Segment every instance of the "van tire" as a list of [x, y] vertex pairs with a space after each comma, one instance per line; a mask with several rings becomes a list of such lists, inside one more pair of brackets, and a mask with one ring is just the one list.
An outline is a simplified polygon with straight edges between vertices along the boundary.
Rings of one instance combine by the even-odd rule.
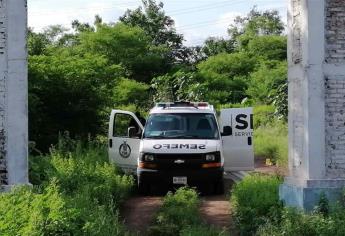
[[147, 183], [139, 182], [138, 185], [138, 190], [139, 194], [146, 195], [150, 194], [149, 193], [150, 188], [148, 187], [150, 187]]
[[215, 187], [214, 191], [216, 195], [223, 195], [224, 193], [224, 182], [225, 181], [221, 180], [215, 183]]

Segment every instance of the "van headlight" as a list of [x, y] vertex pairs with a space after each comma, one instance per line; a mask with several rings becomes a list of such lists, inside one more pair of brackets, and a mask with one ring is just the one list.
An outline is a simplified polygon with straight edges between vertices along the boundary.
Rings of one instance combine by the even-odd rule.
[[143, 157], [143, 161], [147, 162], [151, 162], [154, 161], [154, 155], [152, 154], [144, 154]]
[[205, 156], [206, 161], [210, 161], [211, 162], [216, 160], [216, 158], [215, 154], [206, 154], [206, 158]]

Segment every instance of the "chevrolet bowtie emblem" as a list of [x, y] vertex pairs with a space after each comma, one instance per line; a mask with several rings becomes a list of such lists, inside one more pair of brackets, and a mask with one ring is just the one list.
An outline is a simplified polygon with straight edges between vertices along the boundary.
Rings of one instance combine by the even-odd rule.
[[182, 164], [186, 162], [183, 160], [175, 160], [174, 163], [178, 164]]

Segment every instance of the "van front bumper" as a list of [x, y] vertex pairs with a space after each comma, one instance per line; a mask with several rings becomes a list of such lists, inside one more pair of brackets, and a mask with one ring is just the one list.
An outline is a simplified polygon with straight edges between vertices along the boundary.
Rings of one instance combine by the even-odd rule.
[[223, 180], [223, 172], [224, 172], [223, 168], [214, 168], [194, 170], [186, 170], [182, 169], [172, 170], [155, 170], [138, 168], [137, 171], [138, 182], [140, 183], [153, 184], [169, 186], [175, 185], [173, 183], [173, 177], [187, 177], [187, 184], [190, 186], [196, 186], [200, 184], [209, 183], [216, 183]]

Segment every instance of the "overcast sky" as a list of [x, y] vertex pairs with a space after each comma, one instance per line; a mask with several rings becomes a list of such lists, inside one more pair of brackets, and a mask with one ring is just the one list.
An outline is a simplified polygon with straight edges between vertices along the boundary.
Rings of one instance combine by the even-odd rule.
[[[201, 44], [208, 36], [227, 36], [226, 31], [227, 27], [237, 15], [245, 15], [255, 4], [260, 10], [269, 9], [275, 9], [279, 11], [284, 21], [286, 21], [287, 0], [192, 0], [163, 0], [165, 12], [174, 19], [178, 32], [184, 34], [187, 45], [194, 45]], [[28, 0], [29, 12], [29, 26], [34, 28], [35, 31], [40, 31], [48, 25], [59, 24], [69, 28], [71, 23], [75, 18], [82, 22], [87, 22], [92, 23], [96, 14], [100, 15], [105, 22], [116, 22], [121, 15], [129, 8], [134, 9], [141, 5], [141, 0], [43, 0]]]

